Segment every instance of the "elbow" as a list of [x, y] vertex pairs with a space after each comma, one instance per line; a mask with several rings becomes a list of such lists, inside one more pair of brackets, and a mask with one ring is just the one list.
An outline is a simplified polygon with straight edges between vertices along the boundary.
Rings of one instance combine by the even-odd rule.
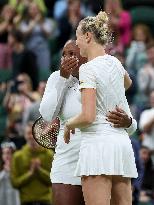
[[127, 90], [131, 87], [132, 83], [132, 81], [133, 80], [129, 79], [129, 83], [128, 81], [125, 85], [125, 90]]
[[39, 110], [40, 114], [43, 118], [45, 121], [50, 122], [52, 120], [52, 116], [50, 112], [50, 115], [48, 110], [47, 112], [47, 110], [42, 107], [44, 106], [40, 106]]
[[133, 80], [129, 79], [129, 87], [133, 86], [132, 85], [132, 81]]

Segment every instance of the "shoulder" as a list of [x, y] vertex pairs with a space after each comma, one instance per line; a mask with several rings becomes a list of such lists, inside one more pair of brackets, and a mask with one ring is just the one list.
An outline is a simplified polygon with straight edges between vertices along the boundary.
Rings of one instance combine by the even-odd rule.
[[48, 80], [52, 78], [58, 78], [60, 75], [60, 70], [54, 72], [49, 76]]
[[116, 64], [120, 65], [121, 67], [122, 65], [119, 59], [111, 55], [109, 55], [110, 60]]
[[113, 68], [115, 65], [118, 71], [119, 69], [120, 73], [122, 73], [124, 76], [126, 73], [126, 69], [125, 71], [124, 67], [120, 61], [121, 60], [119, 60], [115, 57], [114, 56], [110, 56], [110, 58], [112, 62]]
[[93, 65], [89, 62], [87, 63], [82, 65], [79, 70], [79, 79], [92, 76], [94, 77], [95, 75], [95, 70]]
[[49, 77], [47, 81], [47, 83], [52, 83], [54, 81], [52, 80], [57, 80], [60, 76], [60, 71], [56, 71], [52, 73]]
[[81, 65], [79, 69], [80, 72], [84, 72], [93, 71], [94, 69], [94, 63], [91, 61], [90, 61], [86, 63]]
[[154, 113], [154, 109], [148, 109], [144, 110], [141, 114], [141, 117], [144, 117], [150, 115], [148, 114]]
[[16, 160], [21, 159], [23, 155], [23, 149], [16, 151], [13, 155], [13, 159]]

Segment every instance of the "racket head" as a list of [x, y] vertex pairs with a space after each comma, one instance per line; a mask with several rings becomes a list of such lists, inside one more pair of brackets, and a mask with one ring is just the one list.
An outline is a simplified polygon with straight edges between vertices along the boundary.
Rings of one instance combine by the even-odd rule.
[[50, 122], [46, 122], [41, 115], [33, 124], [32, 127], [32, 131], [33, 137], [38, 144], [43, 147], [49, 149], [55, 149], [57, 140], [57, 137], [59, 133], [60, 125], [60, 121], [58, 117], [52, 121]]

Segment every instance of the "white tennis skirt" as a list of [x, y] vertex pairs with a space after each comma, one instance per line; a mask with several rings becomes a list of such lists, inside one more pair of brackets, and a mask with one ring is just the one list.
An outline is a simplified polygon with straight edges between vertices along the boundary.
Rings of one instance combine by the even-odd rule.
[[80, 149], [79, 158], [75, 172], [75, 176], [79, 176], [100, 175], [120, 175], [124, 177], [135, 178], [138, 176], [135, 162], [134, 153], [132, 147], [131, 141], [128, 135], [125, 130], [121, 129], [116, 129], [108, 125], [103, 125], [102, 130], [97, 131], [93, 132], [87, 131], [89, 132], [82, 132], [81, 137], [82, 140]]
[[75, 134], [71, 136], [71, 139], [69, 144], [66, 144], [64, 141], [63, 136], [63, 132], [62, 134], [58, 136], [57, 146], [55, 152], [56, 150], [56, 154], [54, 155], [54, 159], [52, 163], [51, 173], [50, 174], [51, 182], [54, 183], [58, 183], [74, 185], [81, 185], [81, 178], [79, 177], [74, 176], [74, 174], [79, 157], [80, 146], [81, 142], [81, 132], [76, 132]]

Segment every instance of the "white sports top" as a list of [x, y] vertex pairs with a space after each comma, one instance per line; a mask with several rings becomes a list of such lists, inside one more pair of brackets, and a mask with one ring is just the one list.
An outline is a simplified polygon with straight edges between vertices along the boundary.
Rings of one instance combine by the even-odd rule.
[[[106, 116], [109, 111], [111, 111], [115, 110], [116, 105], [121, 108], [131, 117], [132, 117], [127, 100], [125, 95], [124, 80], [125, 71], [122, 65], [118, 59], [110, 55], [105, 54], [107, 55], [101, 56], [99, 56], [83, 65], [80, 68], [79, 75], [80, 85], [80, 89], [85, 88], [93, 88], [97, 90], [96, 97], [96, 120], [91, 125], [87, 127], [82, 129], [82, 131], [95, 131], [102, 127], [98, 125], [107, 124], [111, 123], [106, 120]], [[122, 128], [118, 128], [119, 131], [125, 130]]]
[[[52, 73], [49, 78], [47, 82], [44, 94], [41, 102], [39, 111], [42, 116], [46, 121], [50, 121], [54, 119], [58, 116], [60, 117], [61, 124], [59, 136], [61, 136], [62, 137], [64, 133], [63, 132], [65, 122], [70, 118], [75, 116], [81, 112], [81, 105], [80, 98], [79, 83], [78, 79], [72, 76], [71, 75], [69, 79], [66, 79], [60, 76], [60, 71], [55, 71], [57, 72]], [[132, 121], [132, 125], [127, 129], [126, 129], [129, 135], [131, 135], [136, 129], [136, 121], [134, 118]], [[76, 133], [75, 136], [79, 131], [80, 133], [79, 129], [76, 129]], [[84, 71], [80, 76], [81, 78], [84, 74]], [[93, 86], [94, 85], [92, 80], [91, 82]], [[83, 65], [82, 69], [86, 65]], [[72, 139], [73, 141], [74, 137], [73, 135]], [[81, 83], [80, 87], [80, 89], [82, 85]], [[107, 111], [107, 109], [105, 113], [104, 111], [104, 115]], [[88, 83], [90, 83], [89, 80]]]

